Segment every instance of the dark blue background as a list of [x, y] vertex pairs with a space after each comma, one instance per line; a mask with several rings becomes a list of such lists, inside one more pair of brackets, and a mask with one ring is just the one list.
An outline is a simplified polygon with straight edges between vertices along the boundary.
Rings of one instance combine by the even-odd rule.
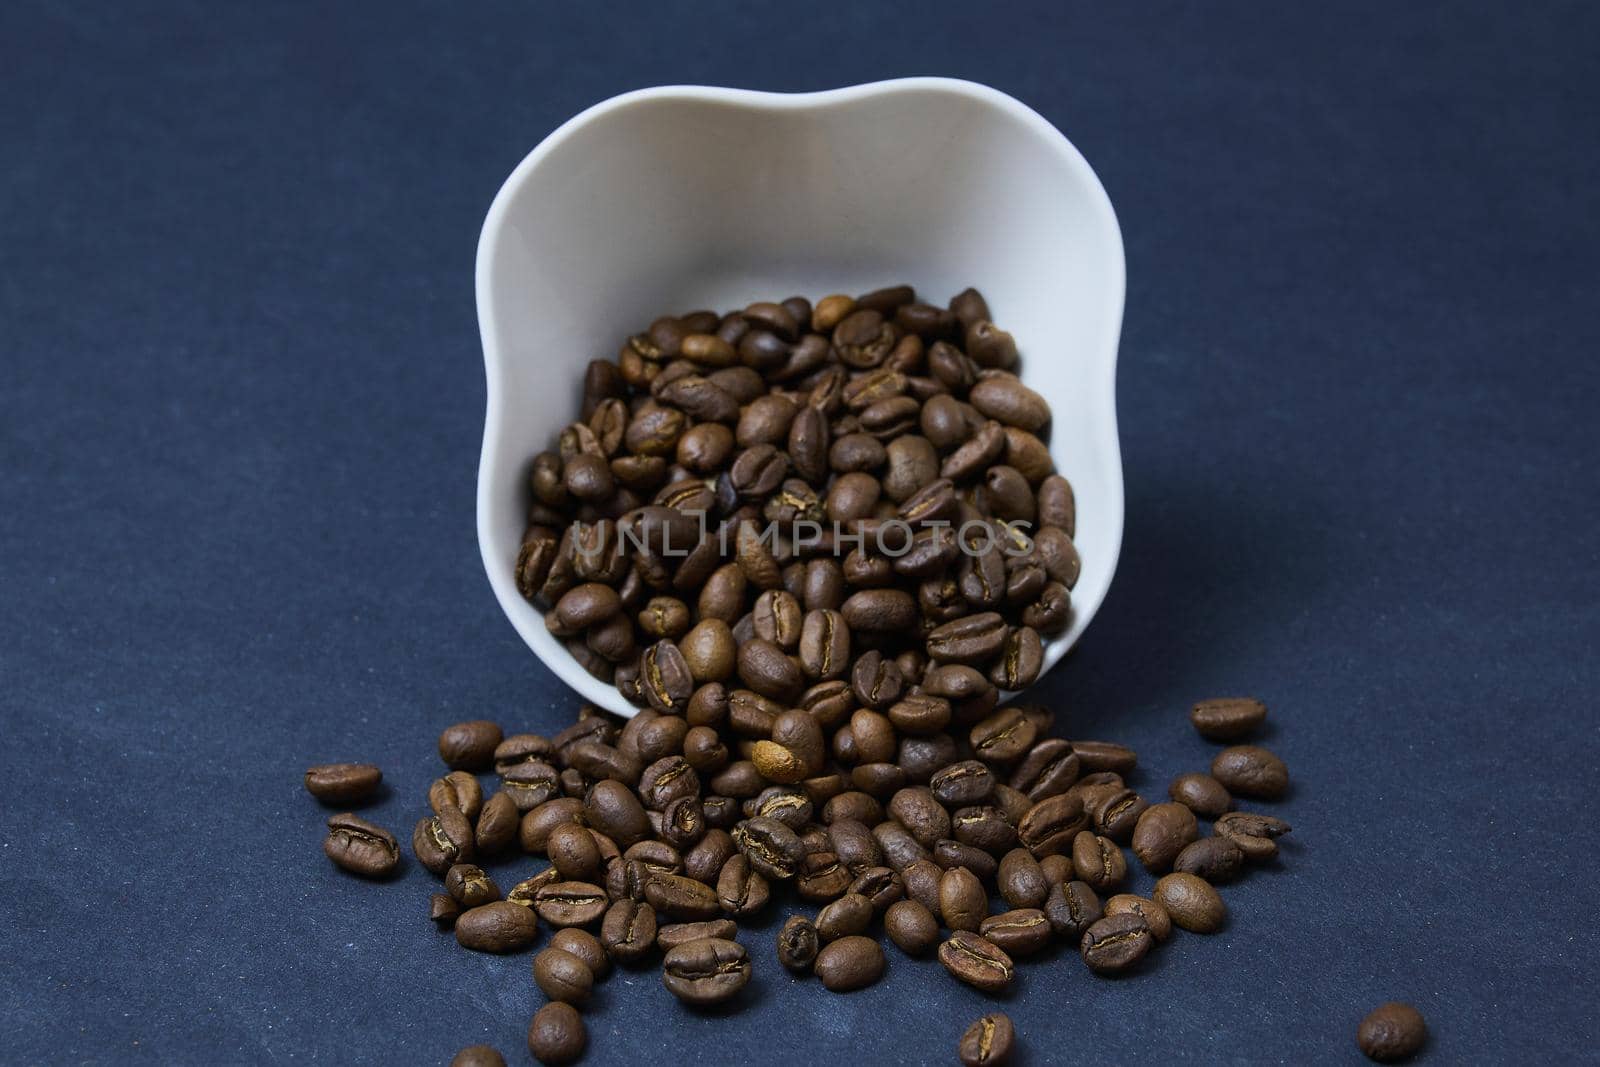
[[[499, 182], [533, 145], [572, 113], [621, 90], [679, 81], [803, 91], [920, 72], [976, 78], [1016, 95], [1061, 127], [1096, 167], [1120, 212], [1130, 282], [1119, 379], [1129, 518], [1117, 582], [1079, 651], [1039, 688], [1069, 732], [1135, 744], [1147, 793], [1210, 759], [1183, 716], [1193, 698], [1240, 691], [1264, 695], [1298, 786], [1281, 810], [1297, 827], [1281, 864], [1226, 890], [1234, 918], [1219, 936], [1177, 935], [1141, 977], [1097, 982], [1071, 956], [1026, 969], [1007, 1005], [1037, 1066], [1076, 1036], [1099, 1043], [1096, 1061], [1355, 1061], [1355, 1022], [1378, 1000], [1412, 999], [1433, 1024], [1432, 1063], [1595, 1056], [1595, 718], [1597, 377], [1600, 278], [1595, 9], [1590, 5], [849, 5], [588, 5], [64, 5], [28, 0], [0, 7], [0, 781], [0, 1057], [7, 1062], [437, 1062], [479, 1039], [518, 1055], [536, 998], [526, 958], [464, 954], [423, 919], [431, 880], [413, 864], [393, 886], [344, 878], [320, 856], [322, 813], [300, 789], [303, 765], [340, 757], [380, 762], [393, 788], [374, 816], [406, 834], [432, 774], [438, 728], [468, 716], [554, 732], [577, 707], [504, 622], [480, 570], [472, 504], [484, 398], [471, 279], [478, 226]], [[768, 929], [751, 935], [758, 975], [747, 1011], [714, 1020], [681, 1011], [650, 970], [610, 978], [589, 1015], [593, 1063], [701, 1050], [712, 1064], [787, 1058], [808, 1041], [830, 1062], [948, 1062], [960, 1029], [990, 1002], [894, 952], [887, 982], [845, 998], [790, 980], [773, 963]]]

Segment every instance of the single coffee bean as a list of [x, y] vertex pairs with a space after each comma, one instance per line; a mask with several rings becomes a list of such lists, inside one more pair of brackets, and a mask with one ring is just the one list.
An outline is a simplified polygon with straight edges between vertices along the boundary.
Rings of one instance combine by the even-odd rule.
[[545, 1004], [534, 1015], [528, 1031], [528, 1046], [530, 1053], [542, 1064], [552, 1067], [574, 1063], [581, 1058], [587, 1042], [586, 1028], [578, 1011], [569, 1004], [557, 1001]]
[[817, 917], [815, 925], [819, 939], [825, 944], [844, 937], [865, 933], [875, 916], [875, 911], [870, 901], [859, 894], [847, 893], [822, 908]]
[[795, 876], [805, 851], [798, 836], [791, 829], [774, 819], [758, 817], [741, 822], [731, 831], [734, 842], [749, 859], [753, 867], [764, 876], [770, 879], [784, 880]]
[[505, 895], [506, 901], [531, 910], [534, 905], [536, 894], [542, 888], [559, 880], [559, 873], [552, 867], [516, 884]]
[[412, 841], [413, 851], [424, 867], [437, 876], [443, 877], [454, 864], [471, 860], [474, 852], [474, 835], [471, 825], [460, 811], [454, 808], [446, 808], [433, 816], [419, 820], [414, 830]]
[[879, 944], [871, 938], [853, 935], [840, 937], [820, 949], [813, 964], [813, 969], [825, 988], [832, 992], [848, 992], [873, 984], [881, 977], [885, 968], [885, 957]]
[[997, 878], [998, 862], [993, 855], [981, 848], [951, 839], [937, 841], [932, 854], [935, 863], [945, 870], [952, 870], [963, 867], [972, 872], [982, 882], [987, 883]]
[[1156, 942], [1165, 942], [1170, 935], [1172, 923], [1170, 916], [1162, 905], [1149, 899], [1132, 894], [1116, 894], [1105, 902], [1104, 910], [1107, 917], [1125, 914], [1133, 914], [1143, 918]]
[[921, 904], [935, 916], [942, 915], [939, 894], [944, 870], [928, 858], [919, 858], [897, 870], [905, 886], [907, 898]]
[[1366, 1016], [1358, 1026], [1357, 1043], [1363, 1054], [1376, 1062], [1392, 1062], [1405, 1059], [1416, 1054], [1427, 1040], [1427, 1026], [1421, 1014], [1413, 1005], [1403, 1002], [1390, 1002], [1381, 1005]]
[[1087, 820], [1081, 800], [1070, 792], [1037, 801], [1023, 816], [1017, 826], [1018, 841], [1037, 858], [1067, 851], [1074, 837], [1085, 828]]
[[391, 876], [398, 867], [400, 855], [398, 843], [393, 834], [382, 827], [349, 813], [332, 816], [327, 820], [328, 832], [323, 848], [329, 859], [343, 869], [366, 878], [385, 878]]
[[1073, 747], [1079, 758], [1081, 771], [1085, 775], [1107, 771], [1125, 774], [1133, 770], [1137, 763], [1137, 755], [1131, 748], [1110, 742], [1087, 740], [1073, 740]]
[[1267, 708], [1261, 701], [1251, 698], [1218, 698], [1198, 702], [1191, 708], [1190, 719], [1196, 730], [1208, 740], [1223, 742], [1239, 741], [1257, 732], [1267, 716]]
[[1225, 788], [1235, 795], [1271, 800], [1280, 799], [1287, 791], [1289, 782], [1287, 768], [1283, 761], [1267, 749], [1250, 745], [1241, 745], [1223, 749], [1213, 761], [1211, 773]]
[[1214, 825], [1214, 834], [1232, 841], [1243, 853], [1246, 859], [1253, 861], [1264, 861], [1276, 856], [1278, 849], [1275, 839], [1290, 831], [1290, 825], [1281, 819], [1256, 813], [1230, 812], [1217, 819]]
[[663, 965], [663, 983], [670, 992], [681, 1001], [694, 1007], [708, 1007], [726, 1002], [738, 994], [749, 982], [751, 971], [749, 956], [743, 946], [736, 941], [714, 938], [706, 938], [676, 946], [667, 953]]
[[1014, 958], [1030, 956], [1044, 949], [1050, 940], [1052, 929], [1044, 912], [1035, 908], [1017, 909], [986, 917], [980, 925], [978, 933]]
[[656, 939], [657, 947], [664, 952], [669, 951], [679, 945], [708, 938], [735, 940], [738, 928], [734, 921], [727, 919], [712, 920], [670, 924], [659, 928]]
[[753, 915], [765, 907], [770, 895], [769, 885], [764, 877], [753, 868], [747, 856], [736, 853], [726, 861], [717, 880], [716, 897], [722, 909], [730, 915], [741, 917]]
[[1017, 832], [1003, 809], [993, 805], [983, 805], [959, 809], [951, 815], [952, 832], [958, 842], [981, 849], [992, 857], [1002, 855], [1017, 843]]
[[885, 931], [898, 948], [909, 956], [921, 956], [932, 950], [939, 940], [939, 922], [927, 907], [915, 900], [900, 900], [891, 905], [885, 914], [884, 921]]
[[1103, 917], [1103, 907], [1098, 897], [1086, 883], [1074, 880], [1054, 884], [1044, 906], [1045, 915], [1056, 935], [1071, 944], [1077, 944], [1083, 932]]
[[1196, 875], [1213, 884], [1230, 881], [1237, 877], [1243, 868], [1245, 857], [1244, 852], [1232, 839], [1222, 836], [1212, 836], [1198, 839], [1185, 847], [1173, 862], [1173, 871]]
[[917, 615], [916, 601], [908, 594], [898, 589], [868, 589], [854, 594], [845, 601], [840, 609], [846, 623], [853, 633], [878, 634], [905, 632], [914, 626]]
[[562, 881], [543, 886], [535, 893], [533, 907], [539, 917], [557, 927], [586, 926], [601, 920], [608, 908], [607, 895], [601, 887], [590, 883], [574, 881]]
[[1026, 848], [1014, 848], [1001, 857], [997, 875], [999, 890], [1003, 898], [1014, 908], [1037, 908], [1043, 905], [1049, 893], [1050, 885], [1040, 864]]
[[536, 985], [552, 1000], [578, 1005], [588, 1001], [595, 977], [587, 964], [577, 956], [558, 948], [550, 947], [539, 953], [533, 960], [533, 973]]
[[1010, 984], [1015, 972], [1014, 963], [1008, 954], [978, 934], [964, 930], [957, 930], [952, 937], [941, 944], [938, 951], [939, 961], [953, 977], [982, 991], [993, 993], [1002, 991]]
[[603, 978], [610, 969], [611, 961], [599, 939], [589, 932], [576, 928], [565, 928], [556, 931], [552, 936], [548, 946], [552, 949], [559, 949], [571, 954], [584, 962], [596, 979]]
[[470, 864], [456, 864], [449, 869], [445, 877], [445, 887], [450, 896], [465, 910], [477, 907], [501, 899], [501, 892], [492, 878], [480, 867]]
[[1069, 855], [1056, 854], [1039, 859], [1038, 863], [1048, 885], [1052, 886], [1073, 880], [1076, 875]]
[[956, 867], [945, 872], [940, 882], [940, 913], [946, 927], [952, 930], [976, 931], [987, 914], [988, 895], [978, 877], [965, 867]]
[[521, 950], [532, 944], [537, 934], [539, 920], [530, 909], [507, 901], [496, 901], [461, 912], [455, 923], [456, 938], [462, 947], [476, 951], [495, 953], [507, 953]]
[[1228, 811], [1232, 804], [1232, 798], [1226, 788], [1215, 778], [1206, 774], [1191, 773], [1177, 776], [1168, 787], [1171, 799], [1186, 806], [1198, 816], [1214, 819]]
[[506, 737], [496, 748], [493, 755], [493, 767], [496, 773], [503, 775], [514, 765], [531, 760], [548, 760], [555, 750], [549, 740], [537, 734], [524, 733]]
[[473, 771], [487, 770], [493, 763], [495, 750], [504, 738], [498, 725], [490, 721], [478, 720], [459, 723], [447, 728], [441, 733], [438, 744], [439, 756], [451, 769]]
[[495, 1049], [486, 1045], [473, 1045], [460, 1050], [450, 1062], [450, 1067], [506, 1067], [506, 1059]]
[[967, 760], [949, 765], [933, 775], [929, 782], [929, 786], [935, 798], [948, 807], [963, 807], [982, 803], [988, 800], [993, 791], [995, 778], [987, 765], [977, 760]]
[[601, 831], [625, 848], [646, 837], [650, 831], [649, 820], [638, 798], [631, 789], [619, 782], [609, 780], [596, 783], [584, 798], [583, 814], [585, 821], [592, 827]]
[[620, 963], [638, 962], [654, 949], [658, 931], [654, 909], [649, 904], [626, 898], [613, 902], [606, 911], [601, 927], [601, 941], [610, 957]]
[[1226, 906], [1215, 889], [1201, 877], [1187, 873], [1170, 873], [1158, 880], [1153, 893], [1154, 900], [1165, 908], [1174, 924], [1186, 930], [1199, 933], [1211, 933], [1221, 928], [1227, 917]]
[[1034, 744], [1012, 773], [1009, 784], [1027, 795], [1028, 799], [1034, 802], [1065, 792], [1078, 778], [1080, 771], [1079, 758], [1068, 741], [1058, 738], [1047, 738]]
[[560, 795], [560, 778], [555, 768], [542, 760], [527, 760], [507, 768], [501, 779], [501, 788], [520, 812], [527, 812]]
[[482, 805], [482, 788], [476, 776], [466, 771], [452, 771], [431, 783], [428, 793], [429, 807], [436, 813], [446, 807], [458, 809], [469, 821], [477, 819]]
[[804, 916], [796, 915], [786, 920], [777, 937], [777, 955], [780, 963], [792, 973], [803, 974], [810, 971], [819, 951], [820, 941], [816, 927], [810, 919]]
[[375, 794], [382, 780], [381, 770], [373, 764], [338, 763], [314, 766], [306, 771], [304, 777], [305, 788], [320, 802], [331, 805], [348, 806], [361, 803]]
[[1121, 884], [1126, 875], [1126, 860], [1119, 846], [1108, 838], [1096, 835], [1086, 830], [1076, 835], [1073, 841], [1072, 852], [1073, 867], [1077, 878], [1102, 893], [1112, 890]]
[[1184, 847], [1198, 838], [1198, 826], [1194, 813], [1182, 804], [1167, 802], [1151, 806], [1140, 816], [1133, 832], [1132, 849], [1143, 865], [1152, 873], [1159, 874], [1170, 870], [1173, 862]]
[[595, 881], [602, 873], [602, 858], [598, 846], [591, 831], [575, 822], [567, 822], [556, 826], [550, 833], [546, 847], [547, 854], [563, 879], [579, 881]]
[[1144, 918], [1137, 914], [1125, 913], [1106, 916], [1084, 931], [1079, 947], [1080, 954], [1090, 969], [1100, 974], [1115, 974], [1124, 972], [1136, 966], [1150, 951], [1154, 938]]
[[430, 905], [429, 918], [442, 929], [452, 927], [461, 910], [459, 904], [447, 893], [435, 893], [430, 895]]
[[996, 1012], [985, 1015], [969, 1026], [958, 1043], [958, 1058], [964, 1067], [1003, 1067], [1010, 1062], [1015, 1044], [1015, 1035], [1012, 1021], [1005, 1014]]

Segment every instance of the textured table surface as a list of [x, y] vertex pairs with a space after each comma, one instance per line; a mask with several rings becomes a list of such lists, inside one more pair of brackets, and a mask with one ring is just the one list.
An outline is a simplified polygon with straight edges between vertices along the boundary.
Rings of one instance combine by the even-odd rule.
[[[1245, 691], [1265, 696], [1297, 787], [1280, 810], [1297, 828], [1280, 864], [1227, 889], [1232, 922], [1216, 937], [1177, 936], [1137, 978], [1098, 982], [1071, 956], [1026, 969], [1006, 1003], [1034, 1066], [1089, 1048], [1095, 1062], [1355, 1062], [1354, 1025], [1379, 1000], [1411, 999], [1433, 1025], [1427, 1062], [1572, 1060], [1596, 1055], [1593, 790], [1597, 767], [1596, 352], [1600, 352], [1596, 17], [1589, 5], [1290, 5], [851, 5], [836, 11], [716, 2], [687, 19], [664, 5], [211, 5], [62, 5], [26, 0], [0, 6], [0, 762], [0, 1061], [20, 1063], [439, 1063], [473, 1040], [517, 1054], [536, 998], [528, 960], [462, 953], [423, 919], [431, 879], [413, 864], [390, 886], [342, 877], [319, 854], [322, 816], [298, 784], [304, 764], [346, 757], [380, 762], [393, 786], [374, 816], [405, 833], [436, 765], [431, 740], [445, 723], [480, 715], [548, 733], [569, 720], [576, 703], [519, 642], [492, 599], [477, 556], [472, 503], [484, 395], [471, 285], [475, 237], [493, 192], [526, 150], [572, 113], [617, 91], [679, 81], [798, 91], [925, 72], [985, 80], [1033, 105], [1081, 147], [1116, 202], [1128, 247], [1129, 287], [1119, 383], [1129, 514], [1119, 574], [1080, 649], [1038, 688], [1070, 733], [1134, 744], [1147, 794], [1210, 758], [1183, 715], [1195, 697]], [[770, 956], [776, 915], [747, 934], [758, 972], [744, 1011], [714, 1018], [681, 1011], [651, 970], [612, 976], [589, 1015], [593, 1063], [694, 1055], [711, 1064], [792, 1061], [809, 1045], [821, 1062], [950, 1063], [957, 1033], [991, 1002], [893, 951], [886, 982], [844, 997], [789, 979]]]

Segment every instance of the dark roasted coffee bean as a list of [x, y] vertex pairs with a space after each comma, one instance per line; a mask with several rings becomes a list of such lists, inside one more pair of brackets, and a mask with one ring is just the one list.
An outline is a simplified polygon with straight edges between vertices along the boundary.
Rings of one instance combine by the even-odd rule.
[[496, 1049], [486, 1045], [473, 1045], [460, 1050], [450, 1062], [450, 1067], [506, 1067], [506, 1061]]
[[1004, 1013], [989, 1013], [973, 1023], [964, 1033], [958, 1045], [958, 1058], [964, 1067], [1003, 1067], [1010, 1062], [1015, 1044], [1014, 1025]]
[[934, 862], [945, 871], [964, 867], [977, 876], [980, 881], [987, 883], [997, 876], [998, 862], [994, 855], [980, 847], [950, 839], [938, 841], [932, 852]]
[[1227, 812], [1232, 805], [1232, 797], [1222, 784], [1210, 775], [1193, 773], [1176, 776], [1169, 787], [1169, 795], [1172, 800], [1182, 804], [1199, 816], [1214, 819]]
[[1166, 875], [1157, 881], [1152, 898], [1165, 908], [1174, 924], [1190, 932], [1209, 933], [1218, 931], [1226, 920], [1227, 910], [1219, 894], [1207, 881], [1191, 873], [1174, 872]]
[[1032, 806], [1017, 824], [1018, 841], [1037, 858], [1067, 851], [1077, 833], [1084, 829], [1087, 821], [1080, 799], [1069, 792], [1039, 801]]
[[787, 919], [777, 935], [777, 954], [780, 964], [793, 973], [802, 974], [809, 972], [818, 954], [820, 943], [815, 925], [805, 916], [795, 915]]
[[603, 978], [610, 969], [611, 961], [599, 939], [589, 932], [576, 928], [565, 928], [555, 932], [550, 939], [549, 948], [566, 951], [584, 962], [596, 979]]
[[1105, 974], [1122, 973], [1136, 966], [1148, 953], [1153, 943], [1151, 931], [1143, 918], [1137, 914], [1124, 914], [1106, 916], [1083, 932], [1079, 947], [1080, 953], [1086, 964], [1096, 973]]
[[1075, 879], [1075, 874], [1069, 855], [1055, 854], [1043, 858], [1038, 861], [1047, 883], [1052, 886]]
[[640, 684], [650, 706], [659, 712], [666, 714], [683, 714], [695, 687], [695, 681], [687, 663], [678, 647], [670, 641], [660, 641], [645, 650], [640, 659]]
[[1239, 845], [1229, 838], [1221, 835], [1201, 838], [1185, 847], [1173, 861], [1173, 871], [1194, 874], [1213, 884], [1230, 881], [1237, 877], [1243, 868], [1245, 856]]
[[1134, 769], [1137, 761], [1136, 752], [1125, 746], [1103, 741], [1073, 740], [1073, 747], [1079, 758], [1081, 772], [1085, 775], [1108, 771], [1125, 774]]
[[707, 1007], [726, 1002], [738, 994], [749, 982], [751, 970], [750, 960], [744, 947], [731, 939], [704, 938], [674, 947], [666, 955], [663, 965], [663, 982], [668, 990], [681, 1001], [694, 1007]]
[[963, 807], [984, 802], [993, 794], [995, 778], [987, 765], [977, 760], [966, 760], [946, 767], [933, 775], [929, 783], [933, 795], [942, 803], [949, 807]]
[[1126, 859], [1120, 847], [1110, 839], [1085, 830], [1074, 837], [1071, 854], [1076, 877], [1101, 893], [1109, 892], [1119, 886], [1127, 875]]
[[429, 871], [442, 878], [455, 863], [471, 860], [474, 853], [474, 838], [471, 825], [457, 809], [446, 808], [434, 816], [420, 820], [415, 828], [412, 840], [413, 850], [419, 860]]
[[738, 929], [737, 924], [729, 919], [710, 920], [670, 924], [659, 928], [656, 939], [657, 948], [664, 952], [669, 951], [679, 945], [708, 938], [717, 938], [734, 941]]
[[650, 830], [650, 824], [643, 807], [631, 789], [619, 782], [607, 780], [596, 783], [589, 791], [584, 801], [583, 815], [588, 824], [604, 833], [624, 848], [646, 837]]
[[924, 848], [930, 848], [939, 840], [951, 835], [951, 822], [949, 814], [926, 787], [900, 789], [893, 797], [888, 806], [889, 815], [899, 821]]
[[486, 770], [492, 764], [496, 747], [503, 741], [501, 728], [495, 723], [483, 720], [458, 723], [445, 729], [440, 735], [438, 749], [441, 759], [452, 769], [472, 771]]
[[973, 931], [978, 929], [983, 919], [987, 915], [988, 895], [978, 877], [965, 867], [958, 867], [946, 871], [940, 881], [940, 912], [945, 926], [953, 930]]
[[552, 1000], [578, 1005], [588, 1001], [594, 982], [594, 974], [582, 959], [560, 948], [550, 947], [539, 953], [533, 960], [533, 973], [536, 985]]
[[986, 917], [979, 925], [979, 934], [1014, 958], [1026, 957], [1043, 950], [1048, 944], [1053, 931], [1044, 912], [1034, 908], [1021, 908]]
[[1004, 899], [1014, 908], [1037, 908], [1043, 905], [1049, 893], [1050, 885], [1040, 864], [1026, 848], [1014, 848], [1001, 858], [997, 875], [999, 891]]
[[993, 993], [1002, 991], [1010, 984], [1015, 972], [1014, 963], [1008, 954], [978, 934], [965, 930], [958, 930], [938, 948], [938, 959], [950, 974], [959, 980], [982, 991]]
[[756, 870], [767, 878], [782, 880], [794, 877], [805, 853], [803, 845], [794, 831], [775, 819], [758, 817], [740, 822], [731, 832], [734, 842]]
[[549, 740], [539, 735], [526, 733], [506, 737], [496, 748], [493, 754], [493, 763], [495, 772], [503, 775], [513, 766], [520, 763], [535, 760], [546, 761], [553, 754], [554, 748]]
[[465, 910], [477, 907], [501, 899], [501, 892], [492, 878], [480, 867], [470, 864], [458, 864], [451, 867], [445, 877], [445, 887], [450, 896]]
[[868, 589], [854, 594], [845, 601], [840, 610], [852, 632], [877, 634], [906, 632], [914, 626], [916, 619], [916, 601], [908, 594], [898, 589]]
[[654, 949], [658, 930], [654, 909], [647, 903], [625, 898], [612, 903], [606, 911], [602, 922], [601, 940], [610, 958], [621, 963], [637, 962]]
[[884, 917], [885, 931], [893, 942], [907, 955], [920, 956], [932, 950], [939, 940], [939, 922], [925, 905], [915, 900], [901, 900], [890, 906]]
[[961, 618], [938, 627], [929, 633], [926, 640], [926, 649], [929, 657], [938, 663], [954, 663], [981, 667], [993, 661], [1001, 652], [1006, 642], [1007, 630], [1003, 617], [992, 611]]
[[981, 849], [992, 856], [1000, 856], [1017, 843], [1017, 832], [1002, 809], [992, 804], [959, 809], [951, 815], [951, 826], [954, 837], [960, 843]]
[[1256, 813], [1230, 812], [1217, 819], [1214, 825], [1214, 834], [1231, 840], [1242, 851], [1246, 859], [1254, 861], [1264, 861], [1276, 855], [1278, 849], [1275, 839], [1290, 831], [1291, 827], [1281, 819]]
[[1002, 709], [975, 725], [970, 732], [969, 739], [976, 757], [993, 766], [1003, 766], [1013, 763], [1027, 753], [1033, 744], [1037, 731], [1036, 725], [1013, 706]]
[[455, 923], [455, 935], [462, 947], [477, 951], [499, 953], [518, 951], [532, 944], [537, 934], [538, 920], [530, 909], [507, 901], [496, 901], [461, 912]]
[[516, 884], [505, 895], [506, 901], [532, 910], [536, 894], [542, 888], [559, 880], [559, 873], [552, 866], [531, 877]]
[[528, 760], [509, 767], [502, 775], [501, 788], [520, 812], [528, 812], [560, 795], [560, 780], [556, 769], [541, 760]]
[[847, 992], [866, 987], [879, 980], [885, 968], [884, 954], [877, 942], [868, 937], [854, 935], [841, 937], [820, 949], [813, 964], [813, 971], [830, 992]]
[[1075, 945], [1084, 931], [1103, 917], [1103, 909], [1099, 899], [1090, 886], [1080, 881], [1073, 880], [1054, 884], [1044, 906], [1046, 917], [1057, 936]]
[[875, 915], [883, 915], [891, 905], [904, 897], [905, 891], [901, 876], [888, 867], [872, 867], [861, 871], [850, 884], [848, 893], [861, 895], [872, 905]]
[[721, 870], [716, 887], [716, 897], [721, 908], [729, 914], [738, 917], [753, 915], [765, 906], [769, 898], [769, 887], [765, 878], [753, 869], [748, 858], [741, 853], [730, 857]]
[[535, 1014], [528, 1030], [528, 1046], [530, 1053], [542, 1064], [552, 1067], [574, 1063], [581, 1058], [587, 1043], [586, 1029], [579, 1013], [568, 1003], [552, 1002], [544, 1005]]
[[602, 873], [603, 862], [599, 848], [591, 831], [575, 822], [566, 822], [553, 827], [547, 839], [546, 852], [563, 879], [595, 882]]
[[463, 771], [454, 771], [434, 781], [429, 788], [428, 798], [430, 807], [436, 813], [446, 807], [458, 809], [469, 821], [476, 819], [482, 807], [482, 789], [478, 780], [473, 774]]
[[865, 932], [875, 916], [874, 908], [866, 897], [853, 893], [847, 893], [822, 908], [816, 919], [816, 928], [819, 939], [825, 943]]
[[706, 921], [718, 916], [722, 909], [717, 892], [705, 884], [685, 876], [667, 873], [658, 873], [649, 877], [644, 886], [645, 898], [659, 915], [679, 921]]
[[1412, 1004], [1400, 1002], [1389, 1002], [1381, 1005], [1365, 1016], [1358, 1027], [1357, 1038], [1358, 1046], [1364, 1055], [1377, 1062], [1394, 1062], [1414, 1056], [1427, 1040], [1426, 1020]]
[[381, 769], [371, 764], [339, 763], [314, 766], [305, 772], [304, 783], [307, 790], [322, 803], [343, 806], [358, 804], [368, 799], [377, 791], [382, 779]]
[[1124, 893], [1112, 896], [1105, 903], [1105, 913], [1107, 917], [1124, 914], [1134, 914], [1144, 919], [1156, 942], [1165, 942], [1170, 935], [1172, 924], [1170, 916], [1162, 905], [1150, 899], [1133, 894]]
[[1222, 750], [1213, 760], [1211, 774], [1234, 795], [1271, 800], [1279, 799], [1287, 792], [1289, 781], [1287, 768], [1282, 760], [1267, 749], [1251, 745], [1239, 745]]
[[1007, 632], [1004, 643], [989, 674], [990, 679], [998, 689], [1013, 691], [1024, 689], [1036, 682], [1043, 665], [1043, 646], [1038, 633], [1028, 626], [1013, 627]]
[[325, 854], [338, 866], [357, 875], [370, 878], [384, 878], [393, 874], [398, 867], [400, 855], [398, 843], [394, 835], [382, 827], [349, 813], [331, 816], [327, 821], [328, 833], [323, 846]]
[[829, 824], [828, 835], [833, 850], [840, 863], [855, 875], [878, 866], [883, 862], [883, 852], [876, 838], [865, 824], [851, 818], [838, 817]]
[[1070, 743], [1060, 738], [1049, 738], [1034, 744], [1012, 773], [1009, 784], [1024, 793], [1034, 802], [1064, 792], [1077, 780], [1079, 772], [1079, 760]]
[[1267, 714], [1267, 708], [1261, 701], [1251, 698], [1218, 698], [1198, 702], [1191, 708], [1190, 719], [1197, 731], [1204, 737], [1212, 741], [1229, 742], [1242, 740], [1259, 729]]
[[1198, 838], [1198, 827], [1194, 813], [1182, 804], [1168, 802], [1153, 805], [1140, 816], [1133, 832], [1132, 849], [1142, 864], [1152, 873], [1159, 874], [1170, 870], [1173, 862], [1182, 849]]
[[435, 893], [430, 895], [430, 909], [429, 918], [441, 928], [450, 928], [461, 911], [459, 904], [447, 893]]
[[601, 920], [607, 910], [609, 902], [606, 893], [600, 886], [590, 883], [574, 881], [558, 881], [542, 887], [534, 895], [533, 908], [541, 918], [557, 927], [586, 926]]

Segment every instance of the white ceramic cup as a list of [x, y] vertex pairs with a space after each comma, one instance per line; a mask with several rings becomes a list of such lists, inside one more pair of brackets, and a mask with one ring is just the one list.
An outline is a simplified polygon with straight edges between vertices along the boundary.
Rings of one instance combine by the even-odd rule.
[[1050, 454], [1076, 491], [1080, 570], [1070, 627], [1045, 645], [1044, 670], [1054, 666], [1083, 632], [1107, 593], [1120, 549], [1124, 501], [1115, 411], [1115, 368], [1125, 292], [1124, 248], [1110, 201], [1085, 159], [1051, 124], [1015, 99], [983, 85], [941, 78], [913, 78], [807, 94], [776, 94], [704, 87], [662, 87], [620, 95], [582, 112], [547, 137], [511, 172], [488, 212], [477, 251], [476, 294], [487, 376], [487, 413], [478, 484], [477, 520], [481, 553], [494, 594], [520, 635], [546, 665], [588, 702], [626, 716], [635, 712], [614, 687], [589, 675], [547, 630], [541, 613], [518, 594], [512, 573], [525, 526], [530, 463], [576, 415], [585, 365], [594, 358], [613, 358], [626, 336], [662, 314], [704, 307], [726, 310], [760, 299], [862, 292], [890, 284], [913, 283], [921, 299], [940, 304], [970, 284], [984, 293], [996, 322], [1018, 340], [1022, 379], [1051, 404]]

